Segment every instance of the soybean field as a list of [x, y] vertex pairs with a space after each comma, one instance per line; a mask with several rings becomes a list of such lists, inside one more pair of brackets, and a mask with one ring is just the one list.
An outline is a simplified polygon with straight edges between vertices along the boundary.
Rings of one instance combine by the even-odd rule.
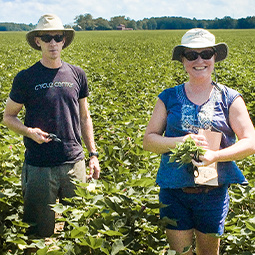
[[[90, 94], [88, 99], [90, 111], [93, 120], [95, 139], [100, 156], [99, 158], [102, 170], [101, 179], [84, 184], [77, 184], [77, 197], [72, 199], [73, 206], [58, 204], [51, 207], [59, 216], [55, 221], [66, 224], [64, 230], [56, 230], [56, 234], [49, 240], [35, 240], [28, 242], [25, 231], [28, 226], [22, 222], [23, 204], [20, 179], [22, 165], [24, 158], [24, 147], [22, 137], [9, 130], [1, 123], [6, 100], [10, 91], [13, 79], [18, 72], [29, 67], [41, 58], [40, 52], [30, 48], [25, 39], [25, 32], [0, 32], [0, 137], [1, 141], [0, 152], [0, 254], [24, 254], [24, 249], [30, 245], [39, 248], [37, 254], [76, 255], [102, 254], [115, 255], [133, 254], [166, 255], [175, 254], [168, 246], [164, 232], [164, 225], [168, 220], [159, 220], [158, 187], [155, 182], [160, 156], [143, 150], [142, 145], [143, 136], [159, 93], [166, 88], [171, 87], [186, 81], [187, 76], [181, 64], [171, 60], [173, 46], [180, 44], [182, 35], [186, 32], [178, 30], [142, 31], [107, 31], [77, 32], [73, 43], [62, 52], [62, 60], [84, 68], [88, 78]], [[237, 162], [249, 182], [248, 186], [234, 185], [230, 187], [231, 205], [221, 243], [221, 255], [255, 255], [255, 160], [253, 155], [243, 160]], [[226, 42], [229, 47], [229, 54], [226, 60], [215, 65], [218, 82], [238, 90], [243, 96], [254, 124], [255, 120], [255, 30], [213, 30], [212, 33], [216, 36], [217, 42]], [[19, 116], [23, 120], [24, 109]], [[88, 154], [84, 146], [87, 159]]]

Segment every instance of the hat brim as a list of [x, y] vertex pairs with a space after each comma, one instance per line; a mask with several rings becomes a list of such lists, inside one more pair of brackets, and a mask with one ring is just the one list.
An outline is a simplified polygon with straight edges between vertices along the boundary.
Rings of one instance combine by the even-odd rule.
[[196, 44], [193, 46], [189, 44], [189, 46], [181, 45], [174, 47], [172, 56], [172, 60], [176, 60], [182, 62], [183, 52], [185, 49], [186, 48], [191, 48], [195, 49], [212, 47], [216, 49], [216, 55], [215, 62], [218, 62], [224, 60], [226, 57], [227, 59], [228, 52], [228, 48], [227, 44], [223, 43], [219, 43], [214, 45], [209, 46], [201, 45]]
[[41, 50], [41, 49], [35, 42], [35, 37], [39, 35], [38, 34], [39, 32], [43, 32], [62, 31], [65, 33], [65, 44], [63, 45], [63, 49], [70, 45], [74, 38], [75, 32], [72, 28], [66, 29], [52, 29], [42, 30], [36, 29], [31, 31], [26, 34], [26, 39], [29, 45], [33, 48], [37, 50]]

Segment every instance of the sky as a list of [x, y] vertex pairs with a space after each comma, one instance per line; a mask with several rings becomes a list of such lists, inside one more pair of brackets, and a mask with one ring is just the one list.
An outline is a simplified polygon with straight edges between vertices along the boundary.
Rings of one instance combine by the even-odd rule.
[[112, 17], [121, 15], [134, 20], [141, 20], [145, 18], [169, 16], [174, 16], [201, 19], [213, 19], [218, 18], [220, 19], [226, 16], [229, 16], [236, 19], [241, 18], [245, 18], [248, 16], [255, 16], [255, 0], [121, 0], [56, 0], [52, 1], [48, 0], [0, 0], [0, 22], [9, 22], [29, 24], [37, 24], [37, 23], [41, 15], [48, 13], [53, 13], [59, 16], [64, 24], [73, 24], [76, 16], [90, 13], [94, 19], [101, 17], [108, 20]]

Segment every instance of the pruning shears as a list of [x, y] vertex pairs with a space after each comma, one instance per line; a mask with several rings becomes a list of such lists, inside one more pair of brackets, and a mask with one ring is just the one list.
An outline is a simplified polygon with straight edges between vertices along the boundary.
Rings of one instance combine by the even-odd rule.
[[49, 133], [47, 137], [48, 138], [53, 140], [51, 141], [57, 142], [61, 142], [61, 139], [56, 136], [55, 134], [51, 133]]
[[[196, 179], [199, 175], [198, 167], [193, 165], [193, 174]], [[200, 162], [199, 157], [199, 151], [197, 150], [194, 155], [193, 157], [195, 161]]]

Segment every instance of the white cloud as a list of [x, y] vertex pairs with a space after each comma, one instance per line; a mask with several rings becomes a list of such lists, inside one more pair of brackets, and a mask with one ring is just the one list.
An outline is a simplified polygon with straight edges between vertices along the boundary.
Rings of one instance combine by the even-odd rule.
[[0, 22], [13, 22], [30, 24], [29, 23], [36, 24], [40, 16], [46, 13], [55, 13], [61, 18], [64, 24], [70, 23], [74, 22], [74, 18], [81, 14], [90, 13], [94, 18], [101, 17], [108, 19], [115, 16], [122, 15], [136, 20], [153, 17], [172, 16], [180, 16], [189, 18], [206, 19], [222, 18], [225, 16], [230, 16], [233, 18], [240, 18], [255, 15], [255, 0], [210, 0], [206, 1], [196, 0], [178, 0], [122, 0], [95, 0], [91, 1], [77, 0], [54, 0], [56, 1], [43, 0], [39, 1], [35, 0], [0, 0]]

